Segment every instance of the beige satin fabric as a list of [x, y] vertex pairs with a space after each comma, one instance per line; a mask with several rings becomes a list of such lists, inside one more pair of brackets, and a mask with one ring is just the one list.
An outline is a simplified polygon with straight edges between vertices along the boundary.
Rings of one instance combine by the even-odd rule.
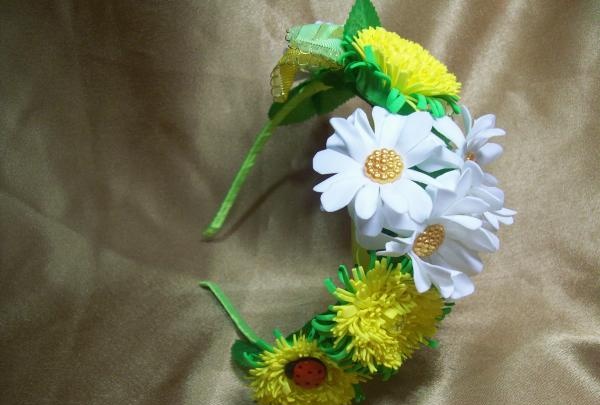
[[[260, 158], [220, 240], [203, 243], [200, 231], [210, 220], [263, 121], [270, 104], [269, 74], [285, 47], [284, 34], [289, 26], [322, 20], [343, 23], [352, 1], [133, 1], [57, 2], [4, 1], [0, 6], [0, 394], [1, 404], [145, 404], [251, 404], [250, 395], [228, 353], [237, 333], [213, 297], [196, 285], [202, 278], [219, 282], [258, 333], [267, 338], [274, 327], [290, 333], [331, 302], [321, 282], [342, 263], [351, 264], [348, 215], [320, 213], [318, 195], [310, 189], [320, 178], [311, 171], [311, 160], [331, 131], [326, 117], [279, 130]], [[504, 156], [490, 168], [506, 191], [507, 206], [519, 211], [515, 226], [501, 229], [502, 251], [486, 258], [486, 270], [476, 278], [476, 294], [461, 301], [440, 328], [440, 350], [422, 349], [388, 383], [374, 382], [365, 385], [369, 405], [414, 404], [600, 404], [600, 237], [599, 4], [594, 1], [386, 1], [375, 1], [385, 27], [426, 46], [463, 82], [462, 99], [476, 116], [494, 112], [499, 126], [507, 130]], [[344, 117], [363, 103], [355, 99], [334, 113]]]

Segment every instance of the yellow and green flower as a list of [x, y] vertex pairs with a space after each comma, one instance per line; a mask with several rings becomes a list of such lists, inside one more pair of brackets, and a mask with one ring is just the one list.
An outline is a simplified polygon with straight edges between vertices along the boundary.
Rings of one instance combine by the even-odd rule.
[[256, 357], [257, 366], [249, 370], [250, 385], [253, 390], [256, 402], [261, 405], [297, 405], [301, 404], [322, 405], [349, 405], [356, 396], [355, 386], [365, 378], [356, 373], [347, 371], [326, 356], [319, 348], [316, 340], [308, 338], [302, 334], [298, 335], [294, 334], [291, 338], [278, 337], [276, 344], [271, 350], [265, 350]]
[[385, 259], [376, 262], [371, 270], [365, 271], [362, 266], [354, 269], [354, 275], [345, 288], [337, 288], [333, 294], [341, 302], [332, 308], [336, 315], [334, 319], [335, 325], [332, 329], [336, 345], [348, 336], [352, 338], [351, 342], [346, 346], [346, 350], [351, 353], [352, 361], [359, 363], [374, 373], [383, 367], [396, 371], [409, 356], [423, 344], [428, 344], [435, 333], [438, 320], [443, 314], [444, 302], [435, 289], [422, 294], [417, 292], [411, 274], [402, 272], [400, 264], [392, 265]]

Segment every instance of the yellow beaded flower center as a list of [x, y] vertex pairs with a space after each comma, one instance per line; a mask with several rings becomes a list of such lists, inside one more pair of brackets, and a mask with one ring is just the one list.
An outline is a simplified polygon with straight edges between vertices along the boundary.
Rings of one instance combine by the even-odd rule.
[[383, 148], [373, 151], [367, 158], [365, 162], [364, 168], [366, 176], [380, 184], [389, 183], [395, 180], [401, 175], [404, 165], [401, 156], [399, 155], [393, 150]]
[[476, 157], [475, 153], [471, 151], [467, 153], [465, 157], [466, 160], [475, 161]]
[[420, 257], [427, 257], [435, 253], [442, 244], [445, 237], [445, 229], [443, 225], [437, 224], [430, 225], [420, 234], [416, 237], [413, 247], [413, 251]]

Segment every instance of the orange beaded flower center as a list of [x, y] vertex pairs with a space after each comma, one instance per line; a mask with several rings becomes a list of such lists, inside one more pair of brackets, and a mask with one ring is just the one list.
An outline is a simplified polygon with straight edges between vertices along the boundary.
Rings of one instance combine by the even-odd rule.
[[367, 158], [365, 162], [364, 168], [366, 176], [375, 182], [383, 184], [392, 182], [398, 178], [401, 174], [404, 166], [401, 156], [399, 155], [393, 150], [383, 148], [373, 151]]
[[425, 230], [416, 237], [413, 247], [413, 251], [420, 257], [428, 257], [437, 251], [444, 241], [445, 235], [445, 229], [443, 225], [437, 224], [427, 226]]

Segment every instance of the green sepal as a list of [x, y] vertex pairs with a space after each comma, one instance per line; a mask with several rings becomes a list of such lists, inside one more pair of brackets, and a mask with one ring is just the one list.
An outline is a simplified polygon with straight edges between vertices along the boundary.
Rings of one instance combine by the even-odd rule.
[[439, 342], [437, 340], [433, 339], [427, 339], [427, 344], [430, 348], [434, 349], [438, 349], [439, 347]]
[[363, 402], [366, 398], [366, 397], [363, 392], [361, 386], [358, 384], [354, 384], [356, 385], [353, 385], [355, 396], [353, 401], [356, 403], [358, 403]]
[[379, 372], [383, 381], [388, 381], [393, 375], [397, 374], [398, 370], [395, 370], [391, 368], [385, 367], [381, 367], [380, 371]]
[[[286, 125], [293, 124], [305, 121], [316, 115], [320, 115], [327, 114], [346, 102], [355, 95], [353, 91], [346, 87], [333, 87], [317, 93], [298, 104], [295, 109], [288, 114], [279, 125]], [[292, 100], [300, 91], [304, 87], [308, 84], [316, 80], [315, 78], [301, 83], [291, 90], [287, 101], [283, 103], [273, 103], [270, 108], [268, 114], [271, 119], [284, 105]]]
[[328, 292], [331, 294], [335, 293], [337, 289], [337, 287], [331, 278], [328, 278], [324, 280], [324, 284]]
[[332, 324], [328, 325], [324, 325], [317, 320], [318, 319], [314, 319], [311, 321], [311, 325], [313, 329], [322, 334], [329, 334], [334, 325]]
[[351, 10], [344, 26], [344, 37], [352, 38], [361, 30], [370, 27], [377, 27], [381, 26], [381, 22], [375, 8], [370, 0], [356, 0], [356, 1]]
[[442, 315], [437, 319], [440, 321], [444, 320], [446, 316], [448, 316], [452, 311], [454, 304], [455, 303], [450, 302], [446, 302], [445, 301], [444, 306], [442, 309]]
[[404, 105], [406, 101], [404, 96], [396, 88], [392, 88], [388, 95], [387, 101], [386, 102], [386, 106], [387, 110], [394, 114], [398, 112]]
[[421, 94], [415, 94], [416, 97], [418, 101], [417, 102], [417, 106], [416, 104], [417, 109], [422, 110], [422, 111], [427, 109], [427, 101], [425, 97]]
[[245, 340], [236, 340], [231, 348], [231, 352], [234, 362], [243, 368], [248, 369], [254, 368], [258, 365], [249, 359], [259, 354], [263, 351], [256, 346]]
[[340, 265], [338, 269], [338, 277], [341, 283], [344, 285], [345, 289], [352, 293], [355, 293], [355, 290], [351, 282], [347, 268], [343, 265]]

